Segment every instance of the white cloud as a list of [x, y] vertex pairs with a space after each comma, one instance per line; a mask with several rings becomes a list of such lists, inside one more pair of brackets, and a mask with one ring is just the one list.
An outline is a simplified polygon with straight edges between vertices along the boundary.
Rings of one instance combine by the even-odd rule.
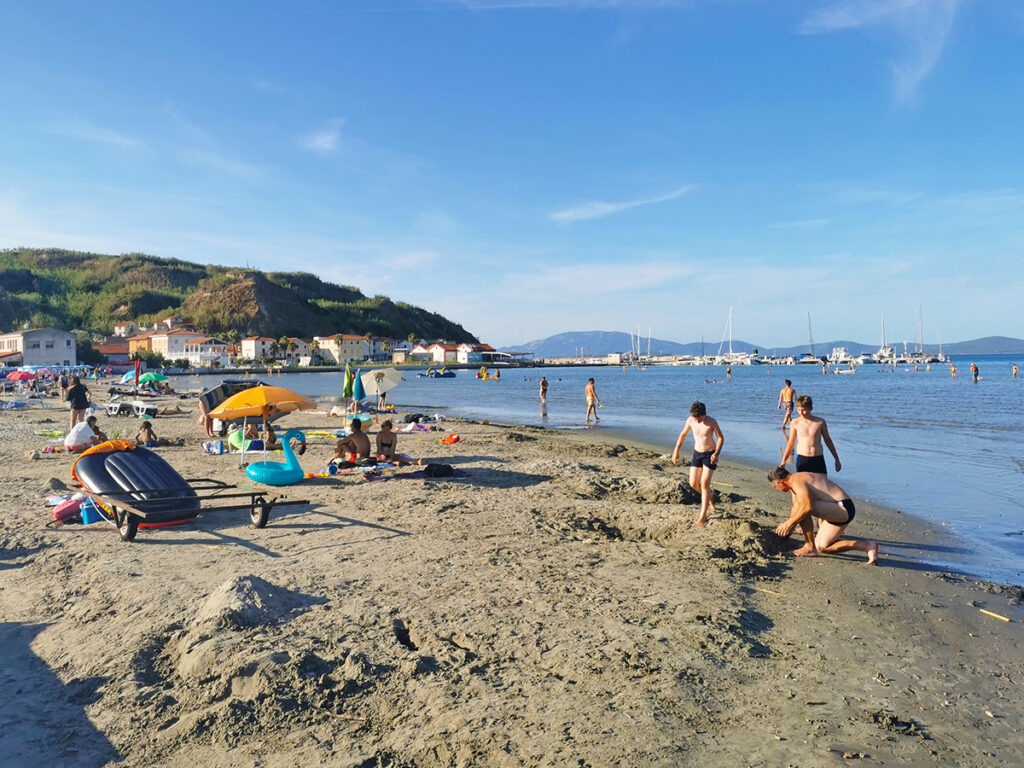
[[550, 214], [548, 219], [560, 223], [599, 218], [630, 209], [669, 201], [680, 197], [695, 189], [697, 185], [688, 185], [664, 195], [651, 198], [629, 201], [612, 203], [596, 201], [587, 203]]
[[187, 164], [213, 170], [248, 181], [258, 181], [264, 179], [267, 174], [265, 169], [255, 165], [231, 159], [217, 153], [199, 150], [188, 149], [178, 151], [177, 156], [178, 160]]
[[343, 119], [337, 118], [330, 121], [327, 127], [302, 137], [300, 141], [301, 146], [310, 151], [322, 154], [334, 153], [337, 149], [341, 138], [341, 129], [345, 123]]
[[100, 127], [86, 121], [73, 119], [60, 122], [51, 127], [51, 132], [60, 135], [85, 141], [110, 145], [130, 149], [144, 149], [149, 146], [142, 140], [132, 136]]
[[541, 267], [527, 272], [509, 272], [504, 275], [503, 295], [516, 294], [528, 296], [535, 300], [539, 297], [566, 298], [583, 298], [616, 293], [622, 293], [665, 288], [668, 284], [688, 279], [696, 273], [696, 265], [666, 261], [648, 261], [627, 264], [583, 263], [566, 266]]
[[899, 103], [905, 103], [912, 99], [920, 85], [939, 61], [951, 30], [957, 9], [965, 0], [849, 0], [816, 11], [804, 20], [799, 30], [806, 34], [823, 34], [874, 26], [889, 26], [904, 40], [905, 49], [892, 65], [894, 94]]

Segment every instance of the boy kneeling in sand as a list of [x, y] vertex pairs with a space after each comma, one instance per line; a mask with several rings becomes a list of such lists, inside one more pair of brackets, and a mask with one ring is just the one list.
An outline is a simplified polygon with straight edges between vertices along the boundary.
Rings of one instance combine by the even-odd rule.
[[[807, 543], [793, 554], [808, 557], [815, 556], [820, 552], [832, 554], [854, 549], [866, 552], [868, 556], [867, 564], [876, 564], [878, 552], [878, 541], [861, 541], [839, 538], [856, 514], [854, 504], [845, 491], [825, 475], [809, 472], [790, 473], [781, 465], [768, 473], [768, 481], [776, 490], [792, 493], [792, 504], [790, 517], [776, 528], [776, 535], [787, 538], [798, 524], [801, 528]], [[810, 516], [819, 518], [819, 530], [815, 538], [811, 523]]]

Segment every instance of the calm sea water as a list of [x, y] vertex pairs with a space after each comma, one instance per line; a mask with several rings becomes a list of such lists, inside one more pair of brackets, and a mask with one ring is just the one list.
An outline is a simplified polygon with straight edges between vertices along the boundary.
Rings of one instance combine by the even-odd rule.
[[[826, 419], [844, 467], [834, 479], [854, 496], [876, 501], [940, 525], [962, 537], [965, 549], [950, 560], [932, 560], [1004, 582], [1020, 583], [1024, 577], [1024, 408], [1024, 372], [1017, 381], [1011, 378], [1011, 356], [977, 356], [982, 379], [973, 384], [967, 369], [972, 358], [954, 357], [960, 377], [952, 379], [946, 365], [933, 364], [930, 371], [902, 367], [891, 373], [879, 366], [864, 366], [853, 375], [823, 375], [817, 366], [734, 366], [731, 381], [725, 381], [724, 367], [657, 366], [644, 370], [603, 367], [506, 370], [500, 381], [479, 381], [471, 371], [459, 371], [456, 379], [418, 379], [413, 371], [405, 371], [406, 381], [391, 394], [391, 401], [403, 407], [495, 421], [569, 429], [585, 429], [584, 385], [592, 375], [602, 404], [598, 429], [671, 450], [694, 399], [704, 402], [725, 432], [724, 458], [767, 467], [777, 465], [784, 444], [777, 407], [779, 391], [788, 377], [798, 393], [813, 396], [815, 414]], [[319, 399], [341, 395], [341, 373], [274, 376], [273, 383]], [[547, 409], [541, 410], [537, 382], [543, 374], [549, 382]], [[216, 378], [203, 376], [205, 386]]]

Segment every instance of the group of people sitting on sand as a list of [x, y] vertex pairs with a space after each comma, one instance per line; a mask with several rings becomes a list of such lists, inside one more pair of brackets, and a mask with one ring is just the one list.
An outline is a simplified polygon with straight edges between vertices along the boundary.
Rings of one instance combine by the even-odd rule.
[[397, 452], [398, 435], [393, 429], [393, 424], [390, 419], [382, 422], [375, 440], [375, 450], [371, 451], [370, 437], [363, 431], [363, 422], [355, 417], [351, 424], [351, 434], [337, 441], [334, 453], [328, 460], [328, 464], [334, 464], [343, 468], [365, 465], [371, 463], [388, 463], [400, 466], [411, 465], [421, 465], [425, 462], [421, 459], [415, 460]]
[[[813, 402], [809, 395], [796, 396], [788, 380], [779, 401], [795, 402], [798, 417], [789, 421], [789, 410], [782, 426], [789, 422], [790, 428], [780, 465], [769, 472], [768, 481], [775, 489], [792, 495], [790, 515], [774, 532], [785, 539], [799, 526], [806, 542], [793, 554], [806, 557], [857, 550], [866, 552], [868, 565], [878, 562], [878, 541], [840, 538], [856, 515], [854, 503], [847, 492], [828, 477], [823, 445], [827, 446], [834, 459], [835, 471], [839, 472], [842, 466], [825, 420], [812, 414]], [[714, 511], [711, 477], [717, 466], [724, 442], [724, 435], [717, 421], [708, 415], [704, 404], [698, 401], [691, 406], [690, 414], [679, 436], [671, 457], [673, 464], [678, 464], [680, 450], [687, 435], [693, 432], [694, 448], [690, 464], [689, 483], [701, 496], [700, 511], [694, 525], [701, 526]], [[796, 454], [795, 473], [784, 467], [795, 450]], [[818, 523], [817, 534], [814, 529], [815, 519]]]

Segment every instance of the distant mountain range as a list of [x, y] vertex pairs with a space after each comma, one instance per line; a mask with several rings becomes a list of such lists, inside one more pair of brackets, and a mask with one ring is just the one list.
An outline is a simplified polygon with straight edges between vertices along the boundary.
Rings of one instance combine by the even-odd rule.
[[[531, 352], [536, 358], [557, 358], [579, 356], [602, 356], [630, 351], [630, 335], [623, 332], [595, 331], [575, 331], [562, 333], [516, 346], [502, 347], [503, 352]], [[972, 340], [943, 344], [942, 351], [947, 354], [1024, 354], [1024, 339], [999, 336], [990, 336]], [[649, 344], [651, 356], [717, 354], [720, 342], [697, 342], [683, 343], [651, 338]], [[752, 352], [757, 349], [762, 354], [780, 356], [791, 355], [798, 356], [808, 352], [808, 346], [774, 347], [753, 344], [740, 340], [732, 340], [732, 350], [736, 352]], [[878, 351], [878, 343], [867, 344], [846, 340], [837, 340], [814, 344], [814, 355], [828, 355], [834, 347], [845, 347], [852, 355]], [[936, 355], [940, 349], [938, 344], [924, 344], [924, 351]], [[648, 353], [648, 339], [644, 337], [640, 339], [640, 350], [643, 355]], [[898, 353], [903, 352], [903, 343], [891, 343]], [[914, 351], [916, 345], [908, 345], [908, 351]], [[724, 342], [723, 351], [728, 351], [728, 342]]]

